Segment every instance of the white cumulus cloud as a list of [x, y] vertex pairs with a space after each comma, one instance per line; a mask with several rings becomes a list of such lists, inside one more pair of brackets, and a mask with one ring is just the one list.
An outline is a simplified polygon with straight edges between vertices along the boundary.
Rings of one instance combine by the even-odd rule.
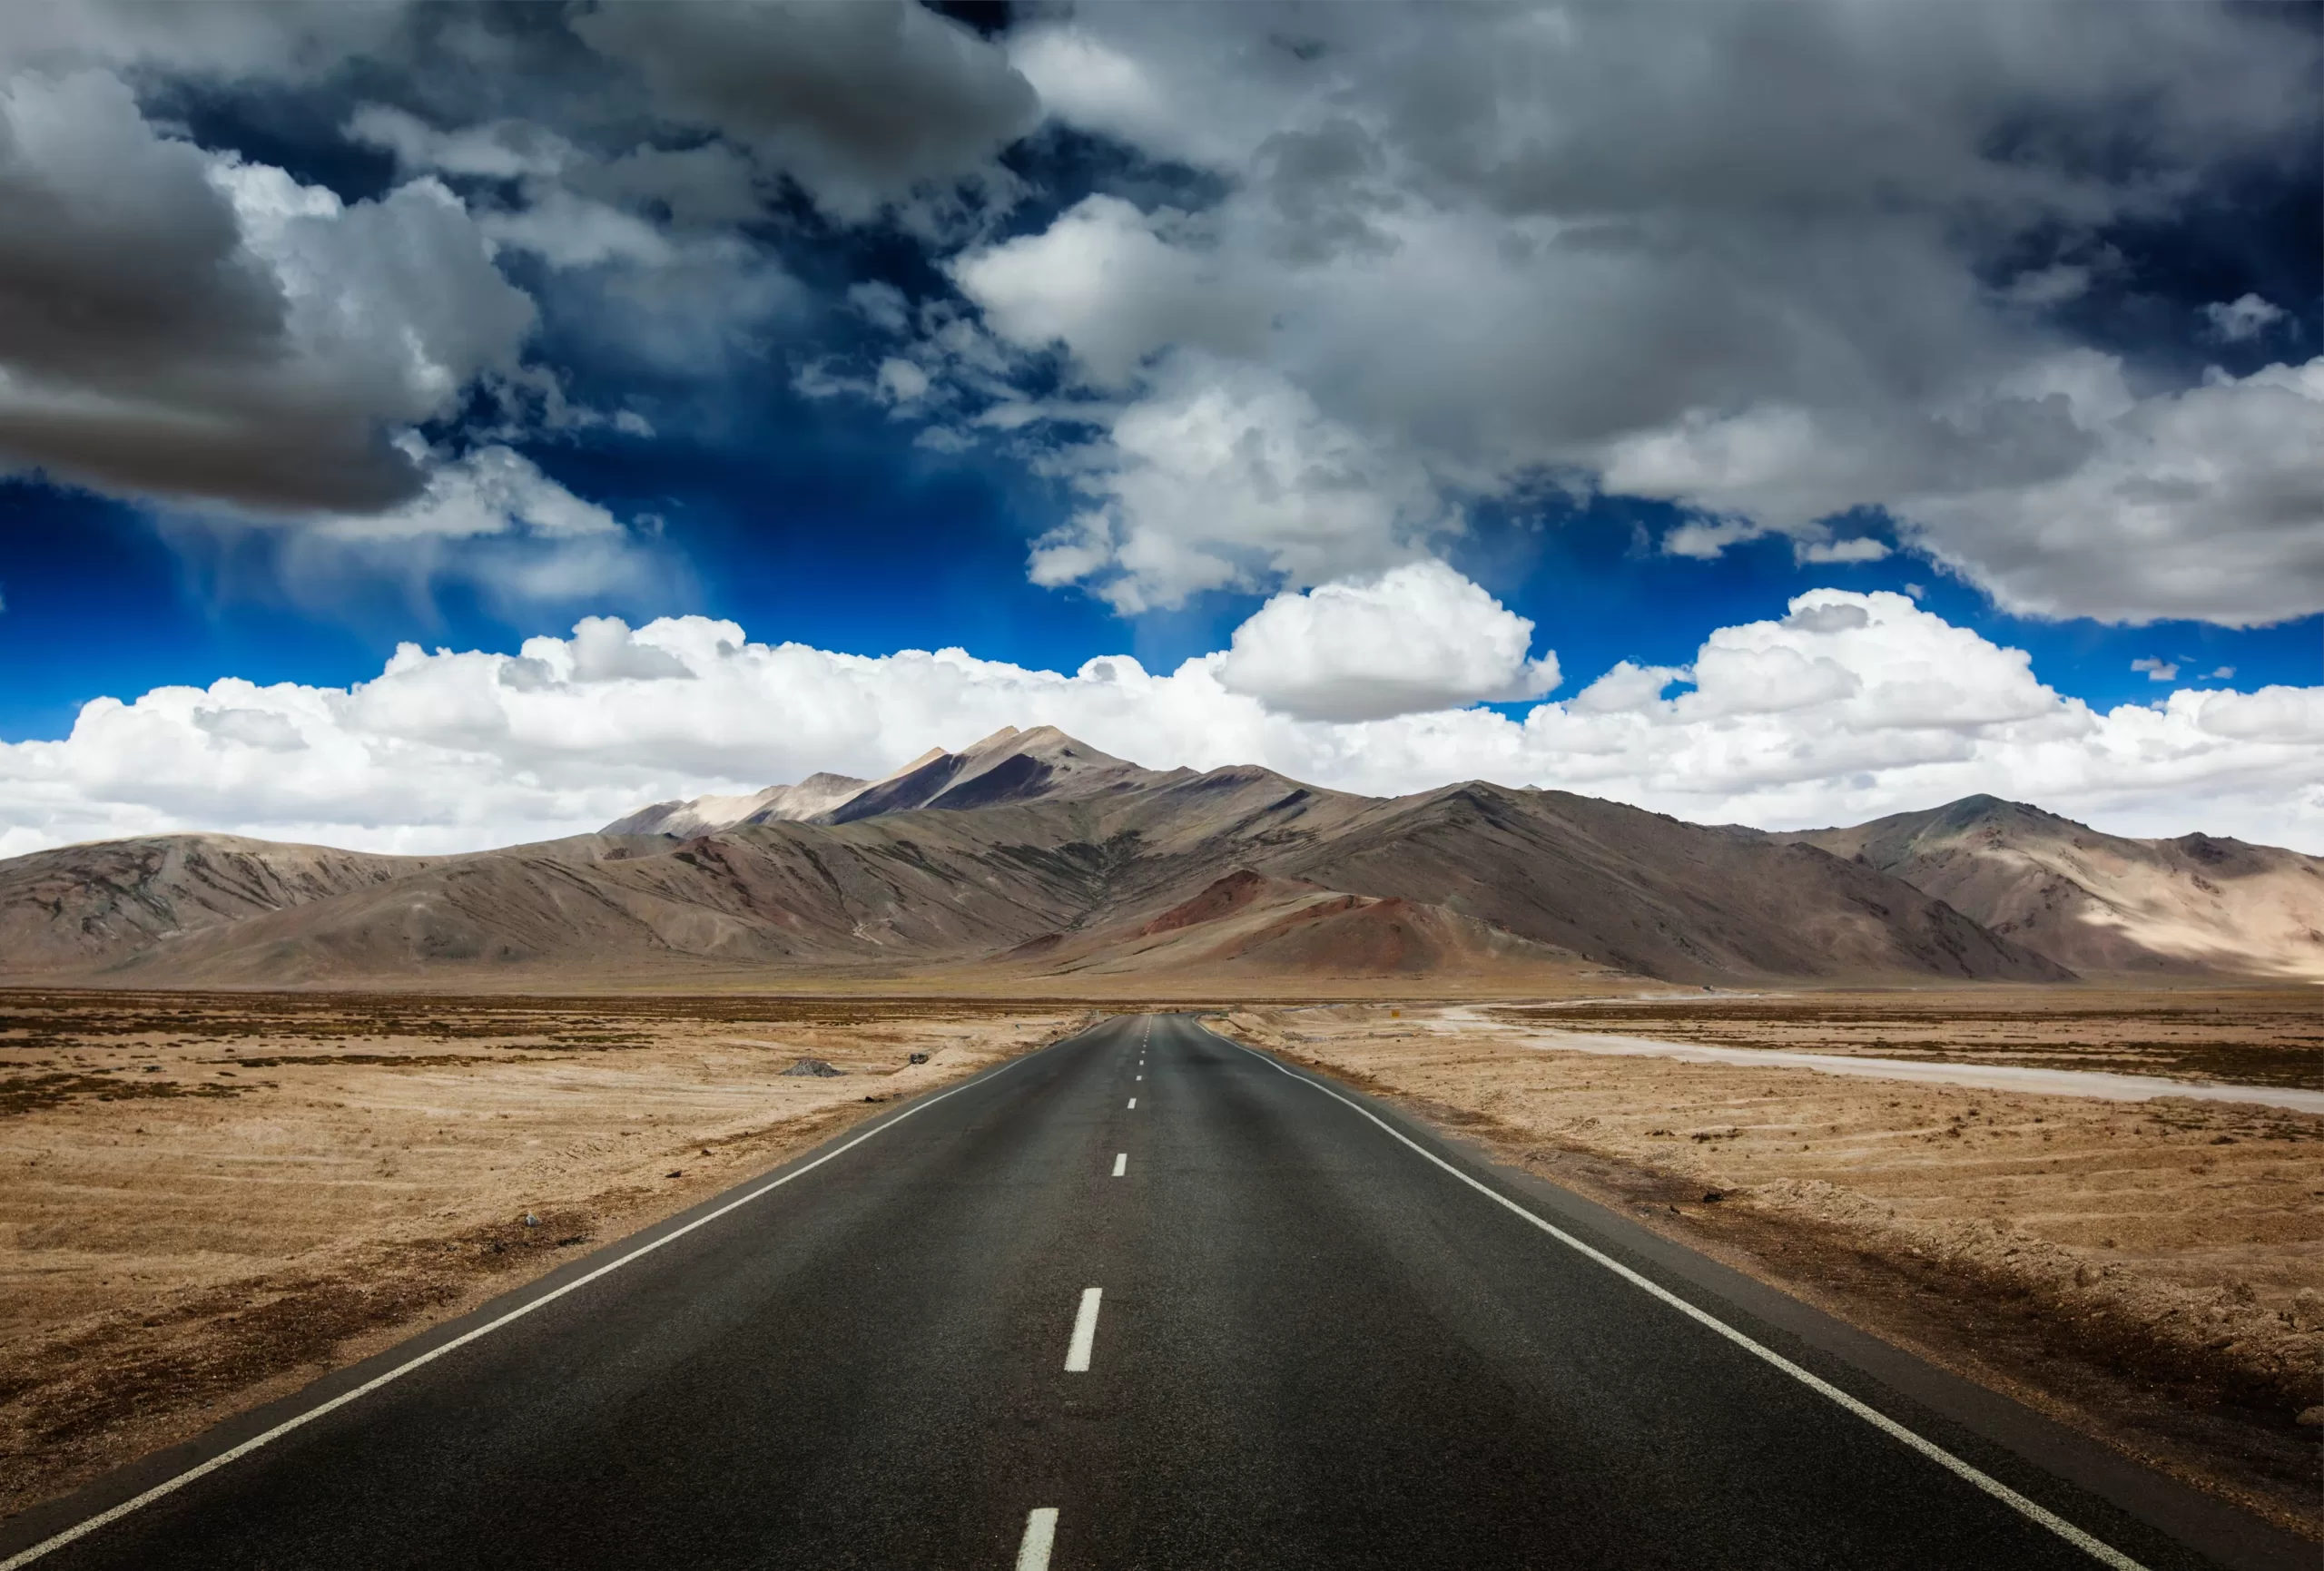
[[2186, 617], [2240, 627], [2279, 622], [2324, 609], [2324, 357], [2299, 365], [2273, 364], [2240, 378], [2215, 370], [2196, 387], [2138, 399], [2127, 393], [2119, 364], [2087, 356], [2098, 368], [2082, 385], [2056, 395], [2088, 439], [2086, 457], [2056, 477], [2009, 487], [1968, 488], [1903, 500], [1896, 506], [1909, 537], [2021, 614], [2094, 617], [2132, 623]]
[[2324, 688], [2179, 689], [2160, 703], [2096, 710], [2041, 682], [2027, 658], [1890, 594], [1822, 589], [1794, 599], [1785, 616], [1716, 630], [1685, 669], [1619, 665], [1569, 700], [1541, 702], [1515, 720], [1492, 709], [1450, 708], [1364, 721], [1299, 719], [1226, 683], [1231, 648], [1157, 673], [1120, 654], [1063, 673], [982, 660], [958, 649], [868, 657], [751, 640], [736, 623], [685, 616], [630, 627], [610, 617], [585, 621], [570, 639], [528, 639], [517, 653], [401, 648], [377, 678], [343, 689], [225, 680], [88, 703], [65, 738], [0, 745], [0, 852], [128, 833], [197, 828], [382, 849], [463, 849], [586, 830], [654, 799], [743, 791], [826, 769], [876, 774], [934, 744], [959, 746], [1005, 725], [1055, 724], [1108, 751], [1155, 767], [1258, 762], [1317, 784], [1387, 795], [1476, 777], [1599, 794], [1695, 820], [1786, 828], [1849, 822], [1984, 791], [2039, 803], [2114, 832], [2171, 836], [2200, 829], [2324, 853]]
[[1048, 230], [967, 253], [951, 263], [950, 273], [964, 293], [981, 307], [993, 331], [1022, 349], [1065, 349], [1093, 383], [1111, 389], [1131, 385], [1146, 358], [1168, 345], [1191, 345], [1231, 351], [1260, 349], [1266, 325], [1264, 307], [1247, 298], [1247, 280], [1225, 276], [1219, 259], [1206, 257], [1196, 236], [1173, 236], [1174, 219], [1183, 228], [1184, 214], [1145, 214], [1128, 201], [1103, 194], [1089, 197], [1059, 217]]
[[1408, 557], [1432, 537], [1462, 527], [1421, 466], [1326, 417], [1302, 388], [1263, 368], [1181, 351], [1161, 370], [1149, 395], [1118, 412], [1108, 443], [1088, 451], [1077, 482], [1090, 504], [1035, 546], [1030, 576], [1044, 585], [1084, 582], [1125, 613], [1181, 604], [1192, 594], [1214, 588], [1315, 584], [1328, 578], [1374, 572]]
[[1223, 688], [1260, 700], [1270, 711], [1310, 721], [1356, 722], [1455, 708], [1477, 702], [1507, 702], [1536, 698], [1557, 685], [1559, 670], [1555, 654], [1528, 659], [1534, 625], [1449, 566], [1433, 560], [1402, 565], [1371, 579], [1333, 582], [1306, 592], [1278, 594], [1236, 630], [1216, 673]]

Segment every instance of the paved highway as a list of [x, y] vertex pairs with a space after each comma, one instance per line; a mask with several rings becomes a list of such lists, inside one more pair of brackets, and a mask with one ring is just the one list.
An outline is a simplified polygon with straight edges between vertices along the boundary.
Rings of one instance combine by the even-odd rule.
[[2154, 1567], [2280, 1563], [2298, 1550], [2012, 1410], [1897, 1358], [1850, 1355], [1870, 1345], [1585, 1203], [1482, 1164], [1367, 1102], [1169, 1016], [1118, 1018], [911, 1105], [786, 1168], [241, 1425], [12, 1526], [0, 1569], [208, 1568], [978, 1567], [1105, 1571], [1190, 1567]]

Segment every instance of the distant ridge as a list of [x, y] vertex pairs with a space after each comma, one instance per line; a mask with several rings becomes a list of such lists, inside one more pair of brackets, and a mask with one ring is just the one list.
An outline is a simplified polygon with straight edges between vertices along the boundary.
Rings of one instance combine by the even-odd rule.
[[747, 821], [812, 821], [864, 789], [869, 781], [833, 773], [816, 773], [794, 785], [777, 785], [746, 796], [713, 796], [655, 804], [607, 825], [603, 832], [609, 835], [663, 835], [682, 838], [714, 832]]
[[1004, 730], [955, 752], [936, 749], [875, 781], [827, 773], [748, 795], [654, 804], [588, 837], [453, 857], [398, 859], [198, 835], [65, 848], [0, 863], [0, 976], [10, 981], [134, 986], [676, 986], [699, 978], [927, 978], [945, 986], [1248, 986], [1442, 981], [1517, 992], [1590, 977], [1699, 983], [1952, 981], [2048, 982], [2118, 972], [2282, 979], [2315, 976], [2318, 860], [2226, 840], [2120, 841], [2033, 809], [1984, 798], [1849, 829], [1787, 835], [1699, 824], [1575, 794], [1467, 781], [1384, 800], [1302, 784], [1259, 767], [1150, 771], [1048, 728]]
[[1192, 771], [1151, 771], [1107, 755], [1049, 726], [1025, 731], [1008, 726], [955, 753], [934, 748], [876, 781], [832, 773], [816, 773], [794, 785], [777, 785], [749, 796], [713, 796], [655, 804], [606, 826], [610, 835], [657, 834], [684, 839], [753, 823], [797, 822], [838, 823], [922, 808], [960, 810], [1007, 802], [1062, 799], [1143, 787], [1187, 777]]
[[1991, 929], [2081, 973], [2138, 976], [2238, 976], [2324, 983], [2324, 859], [2198, 833], [2168, 840], [2111, 836], [2028, 804], [1978, 794], [1925, 811], [1894, 815], [1860, 825], [1781, 837], [1859, 860], [1944, 900]]
[[840, 823], [922, 808], [960, 811], [1011, 802], [1071, 799], [1117, 790], [1147, 788], [1189, 777], [1192, 771], [1151, 771], [1108, 755], [1049, 726], [1022, 731], [1007, 726], [956, 754], [934, 751], [829, 810], [821, 821]]

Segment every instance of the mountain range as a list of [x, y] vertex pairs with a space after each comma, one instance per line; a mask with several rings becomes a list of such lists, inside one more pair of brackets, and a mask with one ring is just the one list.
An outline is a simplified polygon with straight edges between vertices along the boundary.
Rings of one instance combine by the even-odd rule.
[[2108, 837], [2030, 807], [1982, 797], [1846, 829], [1786, 834], [1698, 824], [1582, 795], [1469, 781], [1390, 800], [1329, 791], [1253, 766], [1151, 771], [1044, 727], [1003, 731], [956, 753], [935, 750], [875, 781], [827, 773], [749, 795], [655, 803], [587, 836], [453, 856], [395, 857], [211, 835], [166, 835], [69, 847], [0, 861], [0, 981], [133, 987], [793, 986], [879, 981], [1059, 990], [1421, 982], [1511, 991], [1594, 975], [1689, 983], [1964, 981], [2048, 982], [2121, 975], [2324, 980], [2324, 859], [2198, 835], [2161, 842]]
[[2107, 835], [2038, 808], [1980, 794], [1928, 811], [1894, 815], [1861, 825], [1777, 837], [1862, 861], [1974, 916], [1984, 927], [2083, 974], [2149, 977], [2224, 975], [2324, 982], [2324, 859], [2198, 832], [2170, 840], [2135, 840]]

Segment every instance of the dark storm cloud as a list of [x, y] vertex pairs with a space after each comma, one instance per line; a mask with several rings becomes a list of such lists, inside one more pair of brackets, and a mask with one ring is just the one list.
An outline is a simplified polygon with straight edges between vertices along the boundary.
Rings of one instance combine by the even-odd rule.
[[1033, 126], [1040, 106], [1032, 90], [1000, 49], [968, 29], [904, 0], [864, 0], [844, 5], [719, 0], [680, 5], [608, 0], [574, 17], [574, 29], [600, 52], [643, 73], [659, 109], [673, 119], [714, 128], [753, 148], [838, 219], [859, 221], [921, 190], [990, 171], [994, 154]]
[[118, 78], [89, 70], [62, 76], [21, 73], [0, 93], [0, 458], [107, 490], [203, 498], [267, 510], [369, 510], [394, 505], [418, 493], [419, 471], [387, 444], [388, 429], [437, 415], [478, 372], [510, 366], [533, 318], [530, 303], [493, 269], [479, 235], [450, 193], [421, 184], [350, 207], [274, 172], [227, 161], [156, 132]]
[[208, 160], [199, 148], [152, 135], [126, 87], [109, 76], [94, 74], [19, 82], [9, 93], [0, 130], [0, 361], [34, 375], [111, 384], [188, 362], [262, 360], [284, 328], [285, 308], [279, 282], [243, 246], [240, 221], [226, 195], [207, 181]]

